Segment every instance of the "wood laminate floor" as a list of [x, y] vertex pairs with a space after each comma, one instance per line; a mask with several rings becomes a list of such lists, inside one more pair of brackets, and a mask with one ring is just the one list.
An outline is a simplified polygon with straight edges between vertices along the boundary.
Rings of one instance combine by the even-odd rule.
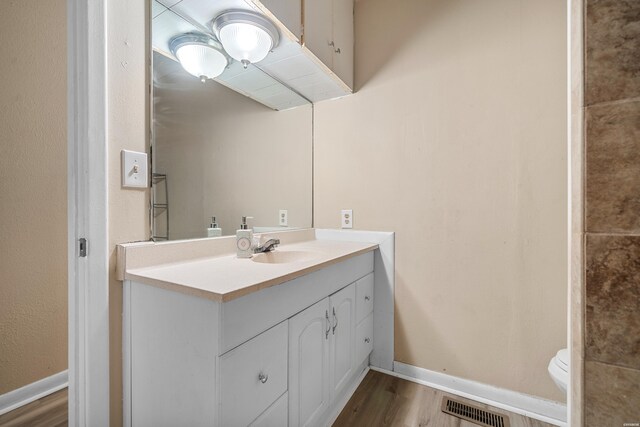
[[59, 427], [68, 425], [68, 395], [66, 388], [47, 396], [0, 416], [0, 427], [16, 427], [20, 426], [39, 427]]
[[381, 427], [385, 426], [402, 427], [476, 427], [478, 425], [441, 412], [441, 404], [443, 396], [448, 396], [468, 404], [497, 413], [509, 418], [511, 427], [551, 427], [551, 424], [546, 423], [482, 404], [477, 402], [451, 395], [438, 390], [382, 373], [370, 370], [333, 425], [333, 427]]
[[[465, 403], [493, 411], [509, 418], [511, 427], [551, 427], [551, 425], [503, 410], [452, 395], [409, 381], [371, 370], [366, 376], [333, 425], [335, 427], [428, 427], [476, 427], [478, 425], [441, 412], [441, 401], [444, 396], [449, 396]], [[0, 416], [0, 427], [28, 426], [33, 427], [51, 427], [68, 426], [67, 389], [59, 391], [6, 414]]]

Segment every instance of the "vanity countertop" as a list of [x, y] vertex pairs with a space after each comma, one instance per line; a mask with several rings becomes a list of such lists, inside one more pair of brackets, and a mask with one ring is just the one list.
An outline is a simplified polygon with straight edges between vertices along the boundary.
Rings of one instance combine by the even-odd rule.
[[[238, 259], [235, 254], [188, 260], [139, 268], [125, 268], [123, 278], [142, 283], [213, 300], [224, 302], [273, 286], [283, 283], [361, 254], [378, 249], [378, 244], [346, 241], [320, 240], [313, 240], [283, 244], [271, 254], [256, 254], [253, 259]], [[265, 259], [272, 258], [293, 259], [293, 261], [276, 263], [257, 262], [260, 258]]]

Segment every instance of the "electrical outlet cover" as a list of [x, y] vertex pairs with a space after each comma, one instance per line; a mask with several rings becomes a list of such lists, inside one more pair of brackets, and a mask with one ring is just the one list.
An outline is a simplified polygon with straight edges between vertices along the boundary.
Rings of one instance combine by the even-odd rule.
[[342, 210], [341, 213], [341, 228], [345, 229], [349, 229], [353, 228], [353, 210], [349, 209], [347, 210]]
[[122, 186], [132, 188], [144, 188], [148, 187], [148, 168], [147, 153], [141, 152], [136, 152], [122, 149], [121, 154], [122, 180]]
[[288, 210], [279, 210], [279, 225], [282, 226], [288, 226]]

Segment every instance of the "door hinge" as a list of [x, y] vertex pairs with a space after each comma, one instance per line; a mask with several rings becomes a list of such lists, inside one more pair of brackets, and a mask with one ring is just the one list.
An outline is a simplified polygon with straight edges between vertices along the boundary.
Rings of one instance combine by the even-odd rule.
[[86, 238], [80, 238], [78, 241], [78, 256], [81, 257], [86, 257], [87, 255], [87, 242]]

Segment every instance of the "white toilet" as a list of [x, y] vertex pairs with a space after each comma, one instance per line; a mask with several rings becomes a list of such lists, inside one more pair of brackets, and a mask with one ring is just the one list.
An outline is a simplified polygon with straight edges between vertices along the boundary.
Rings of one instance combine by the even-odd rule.
[[558, 387], [565, 393], [567, 392], [567, 386], [569, 378], [569, 354], [568, 349], [560, 349], [557, 353], [550, 361], [548, 367], [548, 371], [551, 377]]

